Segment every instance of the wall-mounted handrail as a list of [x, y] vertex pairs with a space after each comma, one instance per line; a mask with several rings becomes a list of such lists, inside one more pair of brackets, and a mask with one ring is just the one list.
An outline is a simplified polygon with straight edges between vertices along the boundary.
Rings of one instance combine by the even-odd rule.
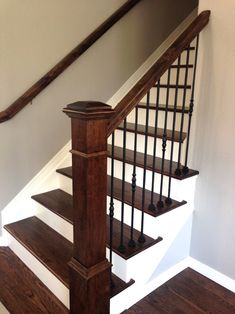
[[97, 28], [88, 36], [77, 46], [68, 54], [60, 61], [47, 73], [32, 86], [21, 96], [15, 101], [7, 108], [0, 112], [0, 123], [8, 120], [12, 118], [28, 104], [41, 92], [53, 81], [63, 72], [75, 61], [90, 47], [107, 31], [127, 13], [141, 0], [129, 0], [116, 11], [104, 22]]
[[154, 85], [164, 73], [179, 56], [182, 52], [184, 50], [209, 22], [210, 12], [209, 10], [202, 12], [187, 28], [174, 42], [139, 81], [115, 107], [115, 111], [112, 117], [111, 117], [108, 129], [108, 136], [111, 134], [133, 109], [138, 103]]

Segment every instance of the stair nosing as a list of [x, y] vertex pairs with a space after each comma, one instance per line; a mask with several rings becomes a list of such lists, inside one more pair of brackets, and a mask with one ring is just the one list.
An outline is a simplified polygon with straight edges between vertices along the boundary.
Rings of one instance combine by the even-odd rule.
[[[70, 243], [71, 247], [70, 249], [71, 251], [71, 258], [72, 256], [72, 243], [66, 239], [56, 231], [38, 218], [39, 217], [33, 216], [32, 216], [16, 222], [5, 225], [4, 228], [9, 234], [33, 256], [37, 259], [39, 263], [40, 263], [58, 279], [65, 287], [69, 289], [69, 280], [67, 275], [67, 281], [57, 272], [47, 263], [39, 256], [35, 250], [33, 250], [30, 244], [23, 241], [21, 238], [22, 235], [18, 235], [11, 230], [11, 225], [13, 225], [21, 222], [24, 221], [32, 219], [38, 223], [44, 225], [44, 228], [46, 228], [49, 230], [53, 230], [53, 233], [57, 235], [55, 236], [61, 237], [65, 240], [63, 241]], [[119, 290], [115, 291], [115, 289], [110, 297], [110, 298], [114, 296], [122, 291], [127, 288], [135, 282], [132, 278], [127, 283], [122, 280], [116, 275], [112, 273], [112, 276], [116, 277], [116, 278], [124, 283], [124, 289]], [[69, 274], [69, 270], [68, 268], [68, 272]]]
[[[123, 254], [118, 251], [115, 247], [113, 247], [113, 251], [121, 257], [126, 260], [127, 260], [132, 257], [152, 246], [161, 241], [163, 239], [160, 237], [156, 238], [158, 239], [153, 239], [152, 237], [145, 235], [145, 236], [148, 240], [149, 243], [146, 243], [141, 249], [140, 245], [131, 252], [131, 248], [127, 254]], [[61, 192], [72, 199], [72, 195], [60, 189], [56, 189], [54, 190], [53, 190], [35, 195], [32, 196], [32, 200], [33, 199], [40, 204], [60, 217], [60, 218], [65, 220], [72, 225], [73, 225], [73, 221], [68, 218], [68, 215], [66, 218], [65, 214], [58, 214], [58, 213], [55, 208], [53, 208], [44, 202], [41, 201], [40, 198], [42, 196], [49, 193], [51, 194], [55, 193], [59, 191]], [[113, 221], [114, 224], [121, 224], [121, 223], [118, 219], [114, 218]], [[128, 229], [129, 232], [130, 226], [125, 223], [124, 224], [124, 230]], [[109, 216], [108, 214], [106, 215], [107, 219], [107, 223], [109, 224]], [[139, 233], [141, 232], [136, 229], [134, 229], [134, 233]], [[108, 246], [109, 241], [107, 238], [107, 248]], [[67, 213], [68, 211], [68, 206], [67, 208]]]

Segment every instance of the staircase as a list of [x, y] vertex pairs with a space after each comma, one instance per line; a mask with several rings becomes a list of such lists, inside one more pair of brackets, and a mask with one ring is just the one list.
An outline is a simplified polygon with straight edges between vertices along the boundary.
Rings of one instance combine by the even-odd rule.
[[[189, 168], [188, 163], [190, 144], [191, 121], [193, 112], [197, 56], [198, 50], [198, 34], [208, 21], [208, 12], [203, 23], [198, 20], [169, 49], [164, 57], [170, 65], [165, 68], [161, 60], [156, 63], [137, 85], [139, 95], [133, 94], [133, 90], [126, 97], [132, 99], [124, 111], [119, 103], [115, 111], [103, 104], [82, 102], [69, 105], [63, 110], [72, 119], [72, 162], [68, 154], [66, 164], [56, 171], [58, 186], [51, 190], [32, 195], [37, 215], [5, 225], [9, 240], [9, 247], [16, 254], [65, 306], [60, 305], [59, 313], [66, 313], [70, 303], [71, 313], [108, 313], [109, 303], [107, 296], [111, 299], [111, 313], [119, 313], [126, 309], [127, 299], [135, 300], [138, 295], [137, 291], [143, 286], [143, 294], [147, 292], [149, 280], [153, 279], [156, 266], [162, 260], [174, 237], [181, 228], [181, 224], [191, 217], [194, 186], [198, 171]], [[86, 297], [94, 303], [87, 311], [85, 304]], [[1, 301], [6, 303], [7, 295], [1, 295]], [[86, 208], [83, 212], [77, 210], [82, 206]], [[53, 313], [49, 308], [42, 313]], [[109, 159], [106, 171], [106, 155]], [[171, 52], [172, 60], [166, 58]], [[110, 265], [112, 270], [109, 278]], [[173, 238], [167, 235], [173, 233]], [[181, 245], [186, 245], [187, 239]], [[107, 212], [101, 211], [106, 207]], [[156, 72], [157, 65], [160, 72]], [[106, 254], [109, 264], [105, 259]]]

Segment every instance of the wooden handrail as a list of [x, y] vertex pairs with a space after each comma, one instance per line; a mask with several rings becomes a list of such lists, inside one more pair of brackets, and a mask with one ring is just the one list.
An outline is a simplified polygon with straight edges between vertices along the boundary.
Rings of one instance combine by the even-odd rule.
[[12, 118], [28, 104], [43, 90], [63, 72], [75, 61], [94, 43], [108, 30], [128, 12], [141, 0], [129, 0], [123, 5], [95, 30], [67, 55], [59, 62], [47, 73], [40, 79], [21, 96], [8, 107], [4, 110], [0, 112], [0, 123], [8, 120]]
[[203, 11], [187, 28], [174, 42], [139, 81], [115, 107], [115, 111], [113, 115], [110, 119], [108, 130], [108, 137], [118, 126], [127, 116], [146, 94], [154, 85], [171, 65], [177, 59], [184, 49], [186, 49], [192, 41], [208, 23], [210, 15], [210, 11]]

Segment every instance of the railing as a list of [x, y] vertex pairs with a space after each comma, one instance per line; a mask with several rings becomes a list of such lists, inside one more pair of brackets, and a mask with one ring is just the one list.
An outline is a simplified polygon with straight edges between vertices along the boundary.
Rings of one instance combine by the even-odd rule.
[[61, 74], [75, 61], [89, 48], [106, 32], [128, 12], [141, 0], [129, 0], [122, 6], [95, 30], [67, 55], [60, 61], [47, 73], [32, 86], [22, 95], [7, 108], [0, 112], [0, 123], [4, 122], [12, 118], [19, 112], [28, 104], [40, 93], [53, 81]]
[[[113, 110], [108, 106], [102, 103], [80, 102], [69, 105], [63, 110], [72, 120], [72, 158], [73, 180], [74, 220], [74, 254], [70, 266], [71, 313], [109, 313], [110, 279], [110, 271], [112, 262], [113, 242], [114, 196], [114, 175], [115, 159], [122, 160], [121, 185], [120, 199], [121, 203], [119, 243], [118, 250], [121, 254], [125, 254], [127, 247], [134, 249], [137, 245], [145, 242], [144, 223], [145, 213], [160, 214], [175, 206], [171, 194], [171, 184], [172, 178], [181, 178], [191, 176], [188, 164], [191, 124], [194, 102], [194, 97], [199, 34], [209, 21], [210, 11], [204, 11], [194, 21], [159, 59], [153, 66]], [[132, 183], [128, 185], [131, 190], [131, 212], [129, 241], [126, 247], [123, 240], [126, 192], [128, 180]], [[110, 227], [109, 241], [108, 245], [110, 250], [109, 263], [105, 255], [106, 244], [106, 231], [107, 157], [110, 157], [110, 187], [109, 191], [110, 199], [109, 209]], [[140, 232], [137, 241], [133, 236], [136, 219], [135, 215], [137, 182], [141, 185], [142, 192], [141, 205], [137, 205], [141, 211], [139, 228]], [[122, 132], [122, 141], [121, 156], [117, 157], [115, 142], [117, 129]], [[133, 134], [132, 143], [133, 151], [127, 150], [127, 131]], [[145, 110], [145, 123], [143, 127], [139, 126], [140, 109]], [[132, 164], [132, 178], [127, 178], [126, 163]], [[163, 196], [163, 187], [166, 173], [168, 177], [167, 186], [167, 196]], [[139, 135], [143, 136], [143, 152], [139, 154]], [[134, 123], [130, 124], [127, 119], [134, 109]], [[185, 125], [187, 130], [187, 138], [185, 152], [182, 145], [185, 135]], [[154, 126], [149, 127], [149, 119], [154, 113]], [[147, 178], [147, 169], [152, 171], [151, 183]], [[162, 151], [161, 158], [155, 157], [160, 145]], [[149, 155], [150, 135], [153, 139], [151, 146], [151, 156]], [[162, 129], [159, 128], [160, 114], [162, 115]], [[179, 94], [181, 90], [182, 103], [179, 107]], [[111, 134], [109, 146], [107, 148], [107, 138]], [[142, 173], [136, 172], [141, 163]], [[168, 119], [170, 112], [172, 120], [171, 124]], [[162, 83], [165, 72], [166, 82]], [[160, 179], [156, 181], [156, 172]], [[174, 150], [177, 141], [178, 149]], [[165, 159], [168, 152], [169, 160]], [[185, 63], [181, 61], [185, 56]], [[171, 89], [175, 90], [172, 96]], [[167, 130], [170, 124], [171, 131]], [[180, 114], [177, 120], [176, 114]], [[155, 100], [153, 104], [153, 94]], [[182, 164], [183, 152], [184, 159]]]

